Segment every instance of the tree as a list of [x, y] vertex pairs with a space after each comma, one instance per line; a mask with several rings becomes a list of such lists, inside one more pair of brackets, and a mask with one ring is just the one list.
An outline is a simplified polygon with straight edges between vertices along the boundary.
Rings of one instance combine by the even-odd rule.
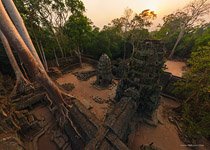
[[100, 51], [98, 46], [99, 36], [100, 32], [98, 27], [94, 26], [93, 25], [92, 30], [89, 35], [89, 39], [87, 43], [85, 43], [84, 49], [83, 53], [89, 55], [91, 55], [93, 58], [98, 59], [100, 58], [98, 57], [100, 57], [102, 53]]
[[[184, 35], [186, 31], [190, 29], [197, 23], [203, 21], [202, 18], [203, 17], [210, 12], [210, 3], [208, 3], [208, 0], [195, 0], [186, 6], [182, 11], [178, 10], [174, 15], [172, 15], [174, 19], [175, 18], [176, 22], [178, 19], [179, 29], [179, 33], [177, 39], [169, 56], [169, 59], [172, 59], [173, 56], [177, 47]], [[169, 22], [164, 22], [167, 23]], [[172, 21], [174, 21], [173, 19]]]
[[39, 58], [34, 46], [28, 33], [22, 18], [21, 17], [12, 0], [2, 0], [3, 3], [7, 12], [9, 15], [13, 23], [16, 27], [19, 33], [23, 39], [27, 46], [30, 50], [33, 55], [37, 60], [41, 67], [43, 67], [43, 66]]
[[[138, 43], [138, 40], [142, 40], [142, 37], [139, 38], [139, 32], [143, 31], [142, 32], [143, 34], [141, 35], [145, 35], [146, 27], [150, 27], [152, 24], [151, 20], [153, 20], [157, 16], [154, 11], [150, 11], [149, 9], [144, 10], [140, 13], [138, 14], [134, 14], [132, 10], [127, 8], [124, 13], [124, 16], [120, 18], [114, 19], [112, 22], [113, 26], [114, 26], [121, 29], [125, 41], [127, 40], [131, 43], [133, 47], [133, 52], [135, 48], [137, 43]], [[125, 58], [125, 46], [124, 44], [124, 60]], [[144, 38], [146, 38], [145, 36]], [[148, 31], [147, 32], [148, 34]]]
[[[83, 4], [81, 0], [65, 0], [60, 1], [56, 0], [41, 0], [37, 1], [31, 0], [15, 0], [15, 2], [22, 15], [22, 16], [27, 24], [26, 26], [28, 27], [29, 31], [36, 29], [34, 30], [35, 34], [30, 34], [32, 37], [37, 38], [41, 35], [43, 36], [42, 31], [44, 30], [49, 33], [50, 33], [50, 42], [47, 41], [48, 44], [43, 44], [44, 48], [52, 51], [51, 53], [53, 54], [52, 47], [48, 45], [52, 45], [52, 38], [54, 44], [53, 48], [56, 48], [55, 47], [59, 50], [62, 58], [66, 55], [65, 52], [66, 44], [63, 39], [65, 39], [63, 32], [62, 34], [62, 29], [69, 16], [73, 14], [82, 14], [85, 10], [84, 4]], [[35, 47], [39, 47], [38, 45]], [[33, 36], [38, 36], [36, 37]]]
[[8, 15], [3, 5], [2, 1], [0, 1], [0, 21], [1, 19], [0, 25], [0, 29], [7, 39], [11, 39], [7, 42], [15, 49], [16, 49], [18, 54], [26, 67], [36, 82], [40, 83], [40, 85], [43, 85], [47, 92], [49, 97], [58, 109], [61, 117], [61, 119], [69, 120], [69, 118], [65, 111], [68, 106], [65, 102], [63, 98], [64, 91], [62, 94], [62, 92], [50, 78], [47, 74], [46, 72], [37, 61], [35, 57], [32, 54], [22, 38]]
[[16, 76], [16, 83], [14, 88], [10, 95], [13, 96], [18, 95], [16, 94], [23, 93], [25, 90], [27, 88], [25, 87], [30, 85], [29, 81], [26, 79], [25, 78], [17, 63], [17, 62], [14, 56], [10, 46], [6, 38], [2, 32], [1, 31], [0, 29], [0, 38], [5, 48], [6, 53], [9, 59], [10, 63], [11, 64]]
[[82, 66], [81, 53], [82, 52], [84, 48], [86, 43], [88, 42], [90, 38], [90, 34], [92, 30], [91, 24], [93, 23], [85, 16], [81, 14], [77, 14], [75, 15], [71, 15], [66, 23], [64, 27], [64, 33], [68, 36], [71, 49], [75, 52], [79, 59], [80, 63], [81, 67]]
[[193, 49], [195, 49], [201, 46], [205, 46], [209, 44], [208, 43], [210, 40], [210, 23], [205, 25], [201, 28], [200, 27], [201, 33], [202, 34], [198, 34], [200, 35], [196, 38], [195, 43], [195, 48]]
[[203, 136], [208, 138], [209, 136], [210, 138], [210, 100], [210, 80], [209, 76], [210, 72], [210, 44], [209, 42], [206, 46], [202, 46], [192, 52], [191, 57], [188, 62], [190, 67], [188, 71], [184, 75], [184, 80], [181, 81], [177, 83], [177, 92], [185, 97], [184, 101], [182, 103], [182, 109], [181, 114], [183, 118], [184, 128], [185, 133], [191, 138], [196, 139], [198, 139]]

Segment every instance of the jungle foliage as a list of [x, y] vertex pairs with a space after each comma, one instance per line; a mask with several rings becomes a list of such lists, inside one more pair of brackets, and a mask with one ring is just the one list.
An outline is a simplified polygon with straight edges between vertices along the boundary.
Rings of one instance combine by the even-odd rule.
[[[162, 40], [165, 44], [168, 57], [171, 53], [172, 49], [176, 48], [173, 57], [175, 59], [188, 59], [188, 65], [189, 69], [184, 76], [184, 80], [177, 84], [177, 91], [186, 96], [182, 103], [182, 109], [181, 114], [183, 118], [184, 128], [185, 132], [192, 138], [198, 138], [202, 136], [210, 137], [210, 99], [209, 95], [210, 89], [210, 29], [210, 23], [203, 22], [202, 17], [209, 12], [209, 6], [205, 0], [196, 0], [197, 4], [202, 4], [201, 10], [196, 15], [192, 14], [195, 7], [193, 2], [180, 12], [180, 10], [168, 15], [163, 18], [163, 23], [154, 31], [149, 30], [157, 14], [152, 11], [147, 9], [139, 13], [135, 13], [130, 9], [126, 9], [122, 17], [113, 19], [109, 24], [104, 26], [101, 30], [93, 24], [91, 20], [85, 15], [85, 7], [81, 0], [67, 0], [63, 1], [55, 0], [14, 0], [14, 1], [24, 20], [33, 42], [40, 56], [43, 50], [47, 60], [52, 60], [56, 57], [62, 58], [74, 55], [76, 53], [89, 55], [98, 60], [101, 54], [105, 53], [113, 60], [120, 58], [127, 58], [126, 56], [138, 47], [138, 43], [146, 39], [155, 39]], [[0, 71], [4, 74], [12, 74], [12, 70], [2, 44], [0, 43]], [[2, 90], [5, 84], [3, 77], [0, 77]], [[174, 46], [181, 32], [181, 37], [176, 47]], [[15, 57], [19, 60], [18, 56]]]
[[[46, 1], [42, 0], [37, 1], [31, 0], [14, 0], [15, 3], [25, 22], [30, 35], [40, 56], [43, 48], [47, 60], [55, 59], [55, 55], [58, 57], [67, 57], [75, 54], [75, 51], [79, 51], [83, 54], [91, 55], [93, 58], [98, 59], [103, 52], [109, 55], [111, 59], [123, 58], [125, 55], [137, 47], [139, 42], [149, 38], [164, 40], [168, 56], [171, 52], [181, 29], [180, 26], [190, 15], [185, 12], [178, 11], [168, 15], [163, 18], [163, 25], [161, 25], [154, 31], [150, 32], [149, 29], [157, 15], [154, 12], [147, 9], [137, 14], [127, 7], [122, 17], [114, 19], [107, 25], [104, 26], [101, 30], [92, 23], [91, 20], [84, 15], [85, 7], [81, 0], [76, 0], [59, 1], [51, 0]], [[185, 59], [189, 58], [192, 51], [200, 42], [207, 42], [209, 38], [209, 24], [200, 23], [199, 26], [190, 26], [185, 29], [185, 33], [182, 39], [177, 46], [174, 56], [175, 59]], [[9, 61], [3, 57], [3, 64], [5, 64]], [[6, 56], [3, 53], [1, 57]]]
[[205, 39], [201, 38], [201, 39], [197, 40], [197, 45], [198, 43], [202, 43], [202, 45], [198, 46], [193, 52], [192, 51], [191, 57], [188, 61], [189, 66], [190, 66], [188, 70], [184, 75], [184, 80], [181, 81], [177, 83], [176, 82], [177, 86], [176, 92], [183, 95], [184, 97], [181, 107], [182, 107], [181, 114], [183, 122], [183, 127], [185, 132], [190, 138], [194, 139], [198, 139], [202, 137], [203, 136], [209, 138], [210, 136], [210, 75], [210, 42], [206, 43], [205, 44]]

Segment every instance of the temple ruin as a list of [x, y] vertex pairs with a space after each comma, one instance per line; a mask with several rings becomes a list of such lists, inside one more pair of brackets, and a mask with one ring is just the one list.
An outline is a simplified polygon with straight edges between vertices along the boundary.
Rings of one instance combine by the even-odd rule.
[[[164, 63], [164, 58], [163, 60], [164, 54], [163, 44], [159, 41], [153, 40], [145, 40], [145, 41], [141, 43], [139, 48], [135, 50], [133, 56], [130, 60], [130, 64], [126, 74], [119, 84], [116, 95], [116, 101], [120, 101], [123, 96], [135, 97], [131, 99], [133, 99], [137, 102], [139, 115], [140, 114], [143, 118], [146, 118], [151, 119], [153, 114], [157, 108], [159, 103], [160, 95], [160, 77]], [[128, 91], [130, 91], [130, 95], [126, 95]], [[135, 95], [132, 93], [135, 93], [137, 97], [132, 96]]]
[[112, 74], [111, 61], [107, 54], [103, 54], [100, 58], [98, 63], [97, 70], [97, 77], [96, 84], [101, 87], [108, 87], [112, 82], [112, 77], [113, 79]]
[[[13, 98], [10, 111], [6, 110], [6, 105], [0, 112], [1, 123], [0, 124], [0, 132], [17, 132], [21, 140], [24, 141], [24, 147], [30, 149], [38, 149], [44, 146], [51, 147], [55, 147], [66, 150], [71, 149], [109, 149], [128, 150], [126, 143], [129, 134], [130, 122], [136, 112], [147, 118], [151, 117], [158, 105], [160, 93], [159, 80], [163, 63], [163, 44], [159, 41], [149, 40], [142, 42], [141, 46], [135, 51], [133, 56], [130, 61], [124, 77], [120, 82], [118, 86], [115, 99], [117, 100], [117, 104], [112, 104], [113, 108], [107, 113], [104, 121], [99, 120], [93, 113], [76, 98], [69, 100], [65, 98], [65, 102], [71, 101], [71, 106], [68, 112], [69, 117], [72, 120], [63, 122], [62, 129], [58, 122], [59, 118], [56, 106], [52, 105], [51, 101], [43, 88], [37, 85], [34, 90], [28, 92], [26, 95]], [[97, 83], [101, 86], [107, 86], [112, 82], [111, 65], [110, 59], [105, 53], [100, 59], [97, 68]], [[80, 82], [86, 82], [93, 73], [94, 76], [94, 71], [92, 71], [85, 80]]]

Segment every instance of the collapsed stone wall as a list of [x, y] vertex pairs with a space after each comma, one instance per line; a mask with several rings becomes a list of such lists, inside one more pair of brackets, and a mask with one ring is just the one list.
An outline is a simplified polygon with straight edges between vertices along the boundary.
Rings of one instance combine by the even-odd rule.
[[164, 72], [164, 74], [163, 72], [160, 79], [161, 89], [161, 94], [166, 97], [176, 100], [183, 99], [184, 97], [184, 95], [178, 94], [177, 94], [174, 92], [176, 88], [175, 83], [181, 80], [185, 80], [183, 78], [175, 76], [168, 72]]
[[0, 126], [0, 134], [5, 133], [19, 133], [20, 137], [23, 138], [27, 138], [28, 136], [29, 135], [34, 134], [38, 132], [42, 129], [40, 123], [37, 119], [31, 112], [32, 109], [38, 105], [46, 104], [46, 94], [44, 93], [35, 93], [42, 89], [40, 87], [36, 87], [38, 91], [26, 91], [25, 95], [19, 95], [11, 99], [7, 99], [7, 101], [2, 103], [0, 106], [0, 121], [1, 119]]

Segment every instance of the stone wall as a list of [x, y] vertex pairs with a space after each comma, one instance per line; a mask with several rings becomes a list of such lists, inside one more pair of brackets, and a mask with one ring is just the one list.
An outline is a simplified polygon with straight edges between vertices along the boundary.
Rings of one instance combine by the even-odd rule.
[[179, 94], [175, 94], [174, 92], [175, 88], [175, 83], [180, 80], [183, 80], [183, 78], [175, 76], [168, 72], [164, 72], [164, 74], [163, 72], [160, 79], [161, 89], [161, 95], [172, 99], [177, 100], [183, 99], [183, 96]]

